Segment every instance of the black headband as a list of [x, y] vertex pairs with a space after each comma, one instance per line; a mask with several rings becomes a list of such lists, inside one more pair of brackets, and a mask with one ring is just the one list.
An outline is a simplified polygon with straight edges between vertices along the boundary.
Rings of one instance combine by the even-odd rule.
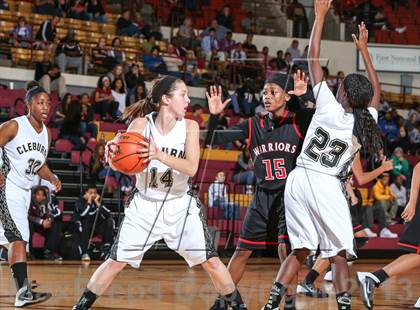
[[37, 95], [41, 93], [47, 93], [43, 87], [39, 86], [34, 86], [34, 87], [30, 89], [26, 92], [25, 101], [26, 102], [28, 103], [32, 101], [33, 98]]
[[154, 104], [158, 104], [159, 103], [161, 98], [168, 90], [171, 86], [177, 79], [176, 77], [171, 76], [167, 76], [158, 82], [153, 91], [152, 96], [152, 100]]
[[281, 73], [276, 73], [278, 74], [273, 74], [271, 77], [266, 80], [265, 84], [269, 83], [273, 83], [277, 85], [283, 89], [285, 91], [293, 90], [293, 79], [290, 75]]

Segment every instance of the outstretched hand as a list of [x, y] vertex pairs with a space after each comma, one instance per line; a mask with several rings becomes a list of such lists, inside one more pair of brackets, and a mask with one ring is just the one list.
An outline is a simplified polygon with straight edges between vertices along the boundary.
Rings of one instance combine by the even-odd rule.
[[294, 89], [288, 92], [289, 95], [301, 96], [305, 94], [307, 91], [308, 82], [308, 78], [303, 71], [299, 70], [297, 70], [297, 71], [294, 75]]
[[221, 86], [217, 87], [212, 85], [211, 87], [210, 85], [210, 95], [207, 91], [206, 95], [208, 102], [209, 110], [211, 114], [216, 115], [220, 114], [231, 100], [232, 99], [226, 99], [223, 103], [222, 100], [222, 88]]
[[362, 23], [358, 25], [359, 33], [359, 37], [357, 38], [358, 37], [354, 34], [352, 34], [352, 37], [355, 44], [358, 49], [359, 50], [363, 50], [367, 49], [368, 41], [368, 31], [364, 22], [360, 22]]
[[317, 16], [324, 17], [327, 13], [330, 7], [332, 0], [316, 0], [314, 1], [314, 5], [315, 15]]

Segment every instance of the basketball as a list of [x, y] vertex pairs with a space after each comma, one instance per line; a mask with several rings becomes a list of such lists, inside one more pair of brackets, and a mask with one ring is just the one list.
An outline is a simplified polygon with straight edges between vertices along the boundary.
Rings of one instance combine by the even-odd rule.
[[110, 160], [113, 167], [117, 170], [125, 174], [136, 174], [141, 172], [147, 167], [148, 163], [146, 158], [140, 157], [139, 150], [146, 147], [140, 143], [144, 141], [148, 142], [148, 139], [139, 133], [127, 132], [122, 134], [117, 137], [116, 142], [117, 149], [114, 157]]

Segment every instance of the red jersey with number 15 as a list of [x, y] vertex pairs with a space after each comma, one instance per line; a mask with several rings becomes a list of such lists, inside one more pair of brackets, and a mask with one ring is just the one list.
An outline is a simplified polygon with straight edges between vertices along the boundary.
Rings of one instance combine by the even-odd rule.
[[279, 119], [271, 119], [268, 113], [263, 115], [257, 115], [248, 119], [248, 146], [254, 165], [254, 170], [257, 180], [257, 186], [270, 190], [283, 189], [285, 185], [287, 176], [296, 167], [296, 160], [301, 151], [304, 137], [311, 121], [314, 111], [311, 109], [304, 109], [296, 112], [296, 113], [286, 110], [283, 116]]

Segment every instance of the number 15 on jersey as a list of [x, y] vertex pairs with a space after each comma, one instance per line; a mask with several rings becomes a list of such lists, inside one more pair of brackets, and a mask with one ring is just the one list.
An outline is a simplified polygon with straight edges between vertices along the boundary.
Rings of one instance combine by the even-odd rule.
[[287, 175], [285, 164], [285, 160], [283, 158], [279, 158], [277, 159], [266, 159], [262, 160], [262, 162], [265, 166], [266, 174], [265, 180], [270, 181], [277, 179], [278, 180], [286, 179]]

